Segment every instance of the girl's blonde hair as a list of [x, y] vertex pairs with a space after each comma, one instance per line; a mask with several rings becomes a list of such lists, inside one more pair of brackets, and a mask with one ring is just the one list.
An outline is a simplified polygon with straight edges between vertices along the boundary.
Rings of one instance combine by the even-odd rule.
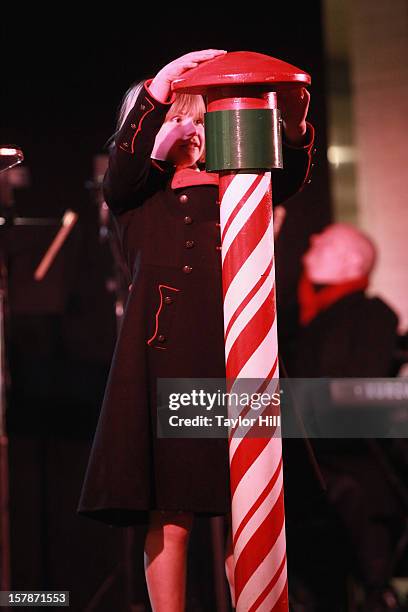
[[[175, 99], [166, 116], [166, 120], [169, 120], [173, 117], [179, 114], [191, 114], [195, 117], [204, 121], [204, 116], [206, 109], [204, 100], [202, 96], [183, 93], [175, 93]], [[107, 145], [113, 146], [115, 137], [122, 127], [129, 113], [133, 107], [140, 93], [144, 86], [145, 81], [140, 81], [132, 85], [126, 92], [123, 97], [117, 116], [116, 131], [108, 141]], [[200, 160], [204, 162], [204, 153]]]
[[126, 92], [123, 97], [119, 110], [117, 120], [116, 129], [116, 133], [120, 130], [124, 123], [128, 114], [133, 107], [140, 93], [144, 86], [144, 81], [139, 81], [141, 82], [134, 83]]
[[195, 95], [183, 93], [176, 94], [175, 99], [166, 116], [166, 121], [177, 115], [182, 114], [190, 114], [204, 121], [204, 115], [206, 111], [204, 100], [201, 95]]

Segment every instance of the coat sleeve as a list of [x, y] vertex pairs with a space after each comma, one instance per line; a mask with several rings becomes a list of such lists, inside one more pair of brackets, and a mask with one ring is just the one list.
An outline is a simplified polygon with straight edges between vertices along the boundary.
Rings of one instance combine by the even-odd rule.
[[103, 181], [103, 191], [106, 202], [113, 213], [120, 214], [141, 205], [150, 193], [157, 189], [160, 176], [164, 174], [163, 168], [150, 159], [156, 136], [164, 120], [171, 103], [162, 103], [153, 98], [148, 89], [148, 82], [146, 82], [134, 105], [117, 135], [110, 154], [108, 168]]
[[311, 170], [313, 166], [312, 159], [315, 152], [314, 145], [314, 127], [307, 122], [306, 144], [300, 147], [296, 147], [283, 142], [283, 157], [284, 167], [273, 172], [272, 178], [273, 192], [273, 200], [275, 204], [281, 203], [294, 195], [303, 188], [305, 184], [310, 183], [310, 178]]

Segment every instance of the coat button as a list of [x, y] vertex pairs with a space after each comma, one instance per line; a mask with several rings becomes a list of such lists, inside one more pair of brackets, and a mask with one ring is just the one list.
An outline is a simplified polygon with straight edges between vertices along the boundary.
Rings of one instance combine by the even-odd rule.
[[190, 216], [186, 216], [185, 218], [184, 216], [184, 223], [187, 224], [191, 224], [193, 220], [192, 219]]
[[165, 342], [166, 338], [165, 336], [161, 334], [161, 336], [160, 334], [157, 338], [158, 342], [162, 342], [161, 343]]
[[188, 200], [188, 196], [185, 194], [183, 194], [179, 197], [179, 201], [183, 204], [185, 204]]
[[223, 248], [220, 246], [216, 246], [216, 250], [220, 250], [219, 251]]
[[185, 247], [188, 248], [193, 248], [195, 244], [195, 241], [193, 240], [187, 240], [185, 243]]
[[173, 302], [173, 298], [169, 296], [167, 296], [164, 298], [164, 302], [167, 304], [171, 304]]
[[215, 223], [216, 227], [220, 227], [220, 223], [218, 222]]
[[186, 266], [183, 266], [182, 271], [187, 274], [191, 273], [192, 271], [192, 267], [188, 265], [184, 265]]

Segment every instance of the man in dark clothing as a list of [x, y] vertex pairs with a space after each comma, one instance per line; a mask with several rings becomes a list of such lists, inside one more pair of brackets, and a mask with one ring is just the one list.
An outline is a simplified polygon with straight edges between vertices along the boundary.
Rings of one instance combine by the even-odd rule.
[[[371, 240], [351, 225], [337, 223], [329, 226], [321, 233], [312, 237], [310, 247], [303, 258], [304, 272], [299, 284], [299, 331], [295, 342], [286, 355], [288, 373], [292, 377], [312, 378], [317, 377], [385, 377], [393, 375], [393, 364], [397, 335], [397, 316], [381, 299], [368, 297], [365, 292], [376, 258], [376, 250]], [[374, 441], [355, 439], [327, 439], [313, 440], [317, 457], [328, 487], [327, 497], [345, 528], [354, 556], [357, 573], [365, 591], [365, 611], [380, 612], [387, 610], [403, 610], [389, 584], [393, 568], [394, 529], [402, 519], [404, 510], [399, 499], [370, 450], [370, 444], [381, 445], [382, 441]]]

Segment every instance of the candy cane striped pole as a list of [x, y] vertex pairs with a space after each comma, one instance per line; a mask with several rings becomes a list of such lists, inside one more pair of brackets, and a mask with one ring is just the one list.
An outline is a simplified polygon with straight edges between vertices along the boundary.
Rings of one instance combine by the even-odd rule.
[[[225, 341], [226, 345], [226, 370], [230, 393], [248, 386], [239, 384], [241, 378], [255, 379], [256, 389], [249, 385], [252, 391], [257, 392], [262, 380], [278, 379], [278, 351], [276, 325], [272, 207], [270, 172], [223, 176], [220, 182], [223, 274]], [[277, 437], [253, 438], [249, 432], [242, 438], [234, 432], [230, 439], [230, 458], [236, 607], [238, 611], [272, 610], [282, 612], [288, 608], [281, 438]], [[268, 389], [273, 391], [273, 380]]]
[[[253, 393], [262, 389], [272, 395], [279, 375], [276, 314], [271, 172], [261, 170], [224, 171], [220, 171], [220, 213], [222, 248], [222, 265], [227, 391], [232, 392], [250, 388]], [[238, 612], [288, 612], [288, 598], [281, 438], [276, 436], [252, 437], [250, 430], [230, 432], [229, 446], [232, 506], [232, 521], [236, 608]], [[209, 100], [208, 113], [232, 109], [268, 109], [277, 97], [260, 95], [252, 98], [247, 96]], [[251, 146], [251, 142], [241, 143], [236, 146]], [[238, 122], [244, 121], [242, 113]]]
[[[246, 390], [274, 392], [278, 384], [278, 373], [273, 243], [272, 200], [269, 168], [282, 168], [279, 114], [276, 109], [276, 90], [311, 83], [310, 75], [281, 60], [254, 52], [238, 51], [220, 56], [188, 71], [173, 83], [174, 91], [207, 95], [206, 132], [206, 170], [220, 173], [221, 219], [227, 391]], [[282, 469], [282, 450], [280, 437], [255, 432], [244, 424], [230, 432], [230, 463], [236, 603], [237, 612], [288, 612], [288, 603]], [[265, 414], [279, 416], [276, 408], [265, 408]], [[250, 407], [241, 409], [242, 415], [251, 413]], [[229, 404], [229, 413], [234, 411]]]

